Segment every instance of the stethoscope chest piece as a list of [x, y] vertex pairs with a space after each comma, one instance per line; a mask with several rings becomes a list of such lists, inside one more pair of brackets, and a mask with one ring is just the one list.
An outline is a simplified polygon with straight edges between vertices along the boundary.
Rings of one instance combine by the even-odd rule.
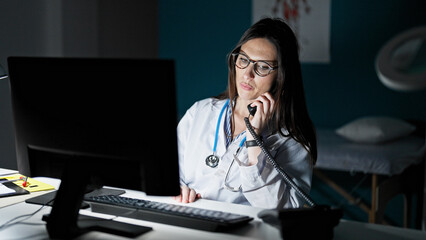
[[220, 124], [222, 117], [223, 114], [229, 102], [229, 98], [224, 105], [219, 115], [219, 116], [216, 129], [214, 143], [213, 150], [213, 154], [209, 155], [206, 159], [206, 165], [212, 168], [214, 168], [218, 166], [219, 162], [219, 157], [215, 155], [216, 151], [218, 135], [219, 131]]
[[218, 166], [219, 161], [219, 157], [218, 157], [213, 154], [211, 155], [209, 155], [206, 159], [206, 165], [212, 168], [214, 168]]

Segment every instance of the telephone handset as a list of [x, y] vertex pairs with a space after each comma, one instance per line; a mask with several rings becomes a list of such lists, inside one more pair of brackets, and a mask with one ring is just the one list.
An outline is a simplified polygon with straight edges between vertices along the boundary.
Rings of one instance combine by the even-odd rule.
[[250, 103], [247, 107], [250, 115], [254, 116], [257, 110], [257, 106], [252, 107]]
[[[333, 229], [338, 223], [343, 214], [342, 210], [338, 208], [332, 208], [326, 205], [318, 205], [298, 186], [276, 162], [266, 148], [258, 135], [254, 131], [247, 116], [244, 119], [248, 130], [269, 161], [283, 178], [285, 182], [299, 194], [311, 208], [289, 209], [267, 209], [259, 212], [258, 217], [264, 221], [280, 229], [282, 237], [286, 240], [297, 239], [321, 238], [322, 239], [333, 239]], [[254, 116], [257, 109], [249, 104], [247, 107], [250, 115]]]

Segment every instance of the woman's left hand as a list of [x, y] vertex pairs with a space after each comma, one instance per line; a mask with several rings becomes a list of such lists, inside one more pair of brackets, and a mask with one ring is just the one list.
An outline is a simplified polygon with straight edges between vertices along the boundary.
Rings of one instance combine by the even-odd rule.
[[267, 124], [268, 121], [272, 115], [274, 107], [275, 102], [272, 96], [269, 92], [266, 92], [258, 97], [251, 105], [252, 107], [256, 106], [257, 110], [254, 116], [250, 118], [250, 122], [254, 129], [256, 133], [257, 134], [261, 134], [263, 130]]
[[195, 193], [197, 192], [193, 189], [183, 185], [181, 187], [181, 193], [179, 196], [175, 196], [174, 199], [175, 200], [181, 203], [189, 203], [193, 202], [201, 197], [200, 193]]

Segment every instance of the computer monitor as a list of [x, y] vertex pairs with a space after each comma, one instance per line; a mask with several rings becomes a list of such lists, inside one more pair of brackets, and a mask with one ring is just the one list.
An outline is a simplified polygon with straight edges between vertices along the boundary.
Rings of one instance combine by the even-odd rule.
[[[150, 195], [174, 196], [180, 194], [176, 130], [177, 120], [174, 64], [173, 60], [73, 58], [22, 57], [9, 57], [8, 61], [15, 130], [18, 170], [25, 175], [61, 178], [61, 183], [47, 223], [49, 234], [78, 235], [79, 230], [74, 230], [80, 205], [87, 186], [110, 186], [143, 191]], [[61, 230], [66, 225], [72, 226]]]

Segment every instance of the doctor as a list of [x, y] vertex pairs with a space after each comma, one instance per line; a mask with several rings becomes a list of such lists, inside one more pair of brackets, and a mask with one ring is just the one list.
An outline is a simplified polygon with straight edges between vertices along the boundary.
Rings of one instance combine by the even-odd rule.
[[249, 116], [248, 105], [257, 107], [256, 113], [248, 118], [258, 136], [262, 137], [265, 146], [285, 172], [306, 192], [310, 190], [312, 170], [317, 156], [315, 130], [308, 114], [304, 94], [296, 36], [283, 20], [266, 18], [259, 21], [246, 31], [235, 48], [228, 56], [229, 73], [227, 90], [219, 96], [198, 101], [188, 110], [177, 126], [181, 187], [181, 194], [174, 198], [180, 202], [192, 202], [200, 198], [243, 204], [265, 208], [292, 208], [303, 207], [304, 201], [284, 181], [268, 160], [246, 128], [244, 118]]

